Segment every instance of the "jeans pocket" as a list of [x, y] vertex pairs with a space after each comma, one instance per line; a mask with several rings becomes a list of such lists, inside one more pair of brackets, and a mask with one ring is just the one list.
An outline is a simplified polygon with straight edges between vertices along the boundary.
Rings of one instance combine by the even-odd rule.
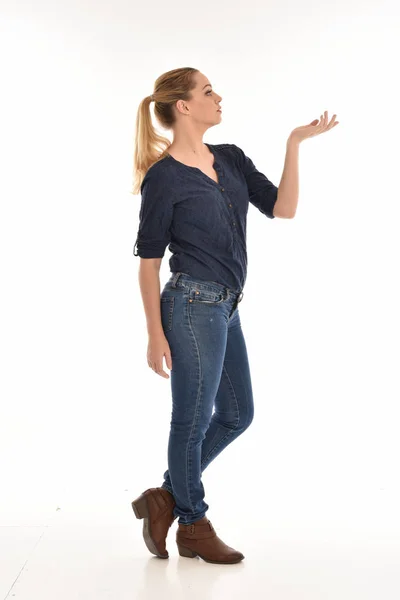
[[160, 301], [160, 308], [162, 325], [164, 333], [168, 332], [172, 330], [174, 305], [175, 297], [173, 296], [161, 296]]
[[224, 293], [221, 291], [217, 291], [209, 289], [206, 289], [194, 286], [190, 288], [189, 293], [189, 301], [196, 303], [215, 304], [222, 303], [226, 299]]

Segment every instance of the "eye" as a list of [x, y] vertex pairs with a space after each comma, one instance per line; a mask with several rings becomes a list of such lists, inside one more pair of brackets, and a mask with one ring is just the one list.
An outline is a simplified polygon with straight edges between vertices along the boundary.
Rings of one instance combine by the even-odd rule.
[[212, 90], [208, 90], [210, 91], [206, 92], [206, 94], [212, 93]]

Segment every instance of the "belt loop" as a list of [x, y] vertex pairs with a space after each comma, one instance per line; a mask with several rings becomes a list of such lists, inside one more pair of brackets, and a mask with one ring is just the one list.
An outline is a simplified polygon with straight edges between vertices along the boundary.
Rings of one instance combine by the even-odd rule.
[[181, 274], [181, 272], [176, 272], [172, 280], [172, 287], [176, 288], [176, 285], [177, 281], [179, 278]]

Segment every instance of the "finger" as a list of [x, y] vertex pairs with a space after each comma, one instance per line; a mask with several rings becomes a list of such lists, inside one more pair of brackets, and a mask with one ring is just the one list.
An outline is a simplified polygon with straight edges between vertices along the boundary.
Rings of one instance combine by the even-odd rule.
[[165, 352], [165, 361], [168, 369], [171, 370], [172, 368], [172, 362], [171, 355], [168, 351], [166, 354]]
[[324, 113], [325, 114], [321, 115], [321, 121], [319, 129], [319, 133], [326, 131], [327, 127], [327, 111], [324, 111]]
[[161, 367], [155, 372], [164, 378], [169, 378], [169, 376]]
[[329, 129], [334, 127], [337, 123], [336, 121], [335, 123], [335, 119], [337, 115], [335, 114], [334, 114], [328, 126]]
[[311, 130], [310, 137], [311, 137], [315, 136], [319, 134], [323, 131], [323, 117], [324, 116], [320, 115], [320, 119], [317, 119], [315, 120], [316, 126], [314, 126], [312, 132]]
[[331, 128], [330, 127], [334, 120], [334, 117], [337, 115], [333, 115], [333, 116], [329, 122], [328, 124], [328, 120], [326, 117], [327, 128]]
[[315, 128], [314, 135], [318, 135], [323, 129], [323, 115], [320, 115], [320, 120], [319, 118], [318, 123], [316, 127]]
[[334, 115], [331, 120], [327, 127], [326, 126], [326, 131], [330, 130], [339, 123], [336, 121], [335, 120], [336, 115]]
[[161, 376], [165, 378], [169, 378], [169, 376], [163, 369], [162, 359], [161, 358], [161, 362], [157, 363], [158, 362], [153, 363], [153, 367], [151, 368], [155, 371], [154, 372]]

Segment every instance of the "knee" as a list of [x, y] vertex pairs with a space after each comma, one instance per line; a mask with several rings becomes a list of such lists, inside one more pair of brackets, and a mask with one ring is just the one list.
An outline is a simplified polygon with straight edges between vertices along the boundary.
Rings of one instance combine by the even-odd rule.
[[224, 427], [232, 431], [240, 434], [248, 428], [252, 422], [254, 417], [254, 410], [252, 407], [245, 412], [241, 412], [239, 416], [237, 415], [231, 415], [228, 419], [226, 413], [222, 419], [217, 410], [213, 415], [212, 420], [219, 425]]
[[237, 425], [237, 429], [241, 432], [243, 432], [250, 426], [253, 421], [254, 417], [254, 409], [251, 409], [251, 410], [247, 412], [247, 414], [242, 417], [239, 421]]

